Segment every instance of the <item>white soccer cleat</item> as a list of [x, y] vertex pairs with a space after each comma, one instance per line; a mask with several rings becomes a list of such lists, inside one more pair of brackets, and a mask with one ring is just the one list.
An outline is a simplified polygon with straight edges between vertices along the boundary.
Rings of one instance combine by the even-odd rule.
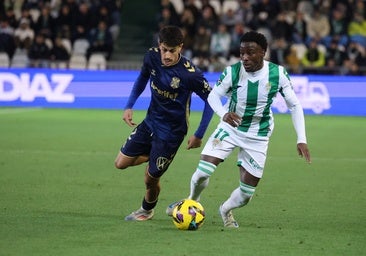
[[222, 205], [220, 205], [219, 209], [219, 213], [223, 221], [224, 225], [224, 227], [235, 228], [239, 228], [239, 226], [235, 219], [234, 218], [231, 210], [228, 212], [227, 213], [223, 212], [222, 207]]
[[151, 219], [153, 219], [152, 218], [154, 214], [154, 209], [147, 211], [141, 208], [136, 211], [133, 212], [129, 215], [125, 217], [125, 220], [128, 221], [145, 221]]

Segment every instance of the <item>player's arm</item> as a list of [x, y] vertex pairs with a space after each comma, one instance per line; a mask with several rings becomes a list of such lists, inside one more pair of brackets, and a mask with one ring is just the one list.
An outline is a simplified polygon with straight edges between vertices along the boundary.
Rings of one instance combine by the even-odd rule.
[[146, 72], [141, 71], [139, 75], [135, 81], [132, 89], [127, 102], [124, 108], [124, 110], [122, 118], [126, 123], [127, 124], [132, 127], [136, 125], [137, 124], [133, 122], [133, 113], [132, 109], [138, 98], [142, 93], [145, 90], [149, 77], [146, 73]]
[[283, 96], [290, 111], [293, 125], [295, 129], [297, 136], [297, 148], [298, 154], [302, 157], [304, 157], [307, 162], [311, 164], [311, 159], [309, 150], [307, 144], [306, 134], [305, 127], [305, 120], [304, 116], [303, 109], [293, 89], [290, 82], [285, 80], [284, 85], [281, 93]]
[[199, 82], [200, 85], [199, 90], [195, 90], [196, 94], [204, 101], [204, 108], [202, 114], [201, 120], [199, 126], [194, 134], [188, 140], [187, 150], [188, 149], [200, 147], [202, 143], [202, 139], [206, 131], [211, 120], [213, 115], [213, 111], [207, 100], [209, 94], [211, 90], [211, 88], [208, 83], [206, 79], [202, 77], [200, 77]]
[[217, 81], [208, 98], [208, 102], [215, 113], [225, 122], [229, 124], [234, 127], [237, 127], [243, 119], [234, 112], [228, 112], [227, 108], [223, 105], [221, 99], [224, 97], [228, 96], [228, 92], [230, 91], [232, 86], [231, 71], [232, 71], [231, 67], [227, 67], [221, 75], [218, 81]]

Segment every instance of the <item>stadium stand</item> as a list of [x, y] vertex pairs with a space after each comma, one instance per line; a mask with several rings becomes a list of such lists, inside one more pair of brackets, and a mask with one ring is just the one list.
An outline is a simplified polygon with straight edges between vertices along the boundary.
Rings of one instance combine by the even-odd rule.
[[[196, 63], [202, 63], [202, 67], [209, 71], [219, 71], [222, 67], [238, 60], [238, 40], [242, 34], [249, 30], [258, 30], [268, 37], [270, 48], [265, 58], [288, 67], [290, 72], [299, 73], [308, 72], [307, 67], [300, 63], [308, 51], [311, 40], [316, 40], [321, 53], [325, 55], [325, 64], [317, 68], [317, 72], [348, 75], [354, 75], [353, 70], [358, 70], [358, 74], [366, 75], [366, 5], [364, 0], [344, 0], [318, 1], [296, 0], [292, 1], [278, 0], [167, 0], [156, 1], [142, 0], [137, 1], [109, 0], [100, 1], [58, 0], [53, 1], [45, 0], [16, 0], [12, 1], [0, 1], [0, 19], [5, 26], [0, 26], [0, 39], [8, 40], [19, 26], [22, 20], [27, 19], [30, 27], [34, 32], [34, 39], [41, 32], [50, 51], [54, 47], [56, 38], [60, 36], [67, 51], [68, 68], [89, 68], [88, 58], [94, 51], [99, 52], [101, 48], [91, 47], [91, 37], [97, 38], [95, 32], [100, 21], [105, 21], [114, 43], [109, 49], [105, 69], [139, 69], [143, 55], [149, 47], [156, 45], [156, 34], [162, 25], [171, 24], [180, 25], [187, 35], [184, 53], [193, 58]], [[210, 38], [217, 33], [218, 27], [224, 23], [231, 38], [229, 55], [219, 56], [210, 51], [202, 57], [200, 51], [194, 50], [194, 45], [199, 44], [198, 27], [203, 27]], [[18, 49], [14, 51], [7, 41], [0, 48], [0, 52], [7, 51], [11, 66], [32, 65], [33, 60], [21, 63]], [[312, 29], [319, 29], [315, 20], [319, 13], [322, 19], [322, 37], [313, 36], [319, 34]], [[55, 60], [41, 60], [46, 67], [59, 67], [58, 63], [45, 64]], [[87, 55], [86, 63], [74, 60], [80, 55]], [[337, 51], [344, 59], [341, 64], [333, 65], [339, 62]], [[135, 15], [136, 9], [144, 11], [144, 15]], [[278, 50], [275, 42], [284, 42]], [[70, 19], [75, 25], [70, 26]]]

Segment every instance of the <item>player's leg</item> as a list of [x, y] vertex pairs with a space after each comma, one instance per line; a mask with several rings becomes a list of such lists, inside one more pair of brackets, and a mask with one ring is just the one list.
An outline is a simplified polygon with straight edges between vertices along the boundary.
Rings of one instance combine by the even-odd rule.
[[207, 187], [209, 183], [209, 179], [211, 176], [215, 171], [220, 162], [222, 162], [222, 159], [211, 156], [205, 155], [201, 155], [201, 158], [196, 169], [191, 178], [190, 185], [190, 193], [188, 197], [189, 198], [195, 200], [199, 202], [202, 191]]
[[151, 219], [154, 215], [154, 209], [157, 203], [159, 194], [160, 192], [160, 178], [155, 178], [149, 175], [149, 167], [147, 166], [145, 173], [145, 179], [144, 179], [146, 187], [145, 195], [142, 201], [141, 207], [137, 210], [125, 217], [125, 220], [132, 221], [143, 221]]
[[254, 194], [256, 187], [260, 180], [260, 178], [254, 176], [248, 172], [240, 165], [240, 174], [241, 178], [239, 187], [234, 190], [231, 194], [229, 198], [221, 205], [219, 210], [220, 214], [223, 219], [224, 225], [226, 227], [232, 227], [236, 228], [240, 226], [238, 224], [232, 215], [232, 210], [236, 208], [242, 207], [248, 204]]
[[154, 213], [154, 209], [158, 201], [160, 190], [160, 178], [167, 170], [174, 158], [183, 140], [183, 137], [174, 141], [165, 141], [158, 138], [154, 138], [152, 142], [151, 154], [150, 155], [148, 168], [146, 169], [145, 176], [145, 184], [146, 188], [145, 195], [143, 199], [142, 204], [140, 209], [132, 213], [125, 218], [127, 220], [147, 220], [152, 218]]
[[[190, 193], [188, 198], [199, 201], [202, 191], [207, 187], [209, 183], [209, 179], [215, 171], [217, 167], [235, 148], [235, 143], [232, 141], [236, 138], [233, 134], [231, 137], [229, 132], [225, 132], [225, 129], [219, 126], [218, 126], [206, 143], [201, 153], [201, 158], [195, 171], [191, 176], [190, 185]], [[167, 206], [166, 213], [167, 215], [172, 216], [173, 210], [178, 202], [174, 202]]]
[[241, 140], [243, 144], [242, 144], [238, 154], [238, 163], [240, 174], [240, 185], [232, 192], [230, 196], [220, 207], [219, 211], [224, 223], [224, 226], [238, 228], [236, 227], [240, 227], [233, 217], [232, 210], [237, 208], [242, 207], [248, 204], [254, 194], [256, 188], [263, 174], [263, 171], [266, 159], [266, 154], [268, 146], [268, 141], [266, 140], [259, 141], [250, 139], [244, 139], [246, 140]]
[[152, 139], [151, 132], [144, 122], [140, 123], [131, 133], [120, 150], [117, 155], [114, 163], [116, 168], [121, 169], [125, 169], [129, 167], [129, 166], [133, 166], [141, 164], [148, 161], [151, 148], [151, 143]]
[[119, 152], [115, 160], [115, 167], [119, 169], [125, 169], [128, 167], [143, 164], [141, 163], [147, 162], [149, 158], [147, 155], [143, 155], [132, 157], [125, 155], [121, 152]]

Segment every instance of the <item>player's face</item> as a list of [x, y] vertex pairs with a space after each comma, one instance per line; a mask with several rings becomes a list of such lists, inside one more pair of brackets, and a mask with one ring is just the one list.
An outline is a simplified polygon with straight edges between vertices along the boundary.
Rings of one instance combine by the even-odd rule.
[[262, 68], [263, 64], [263, 59], [265, 55], [265, 52], [257, 43], [253, 42], [242, 42], [240, 45], [240, 57], [244, 67], [247, 72], [254, 72]]
[[182, 45], [181, 45], [174, 47], [170, 47], [163, 43], [162, 42], [159, 46], [161, 54], [161, 60], [164, 66], [171, 66], [175, 64], [179, 61], [180, 55], [180, 53], [182, 49]]

